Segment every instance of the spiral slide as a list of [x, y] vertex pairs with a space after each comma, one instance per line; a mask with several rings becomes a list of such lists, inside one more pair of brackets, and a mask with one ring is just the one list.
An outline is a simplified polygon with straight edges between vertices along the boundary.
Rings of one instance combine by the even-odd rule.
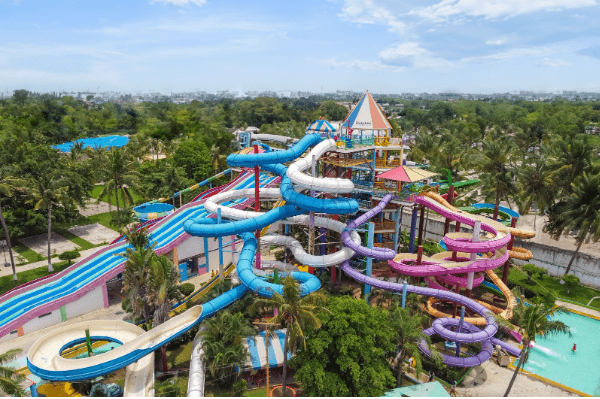
[[[102, 285], [123, 271], [125, 258], [121, 256], [114, 256], [124, 252], [128, 244], [124, 242], [117, 242], [102, 249], [59, 273], [50, 276], [12, 290], [0, 296], [0, 336], [4, 335], [33, 319], [41, 315], [48, 313], [81, 297], [97, 287]], [[159, 254], [167, 252], [190, 236], [183, 229], [183, 221], [195, 216], [209, 216], [203, 207], [204, 199], [184, 206], [174, 213], [163, 219], [149, 229], [151, 243], [155, 244], [155, 251]], [[245, 173], [222, 189], [231, 190], [254, 186], [254, 173]], [[278, 179], [261, 174], [261, 185], [269, 186], [276, 183]], [[244, 206], [244, 201], [236, 201], [229, 204], [233, 206]]]
[[[487, 308], [471, 299], [449, 291], [437, 289], [406, 285], [407, 292], [453, 301], [466, 306], [482, 316], [487, 324], [483, 330], [465, 321], [462, 326], [462, 330], [458, 332], [449, 329], [458, 327], [460, 320], [448, 318], [436, 319], [431, 328], [423, 332], [429, 335], [437, 334], [448, 340], [464, 343], [482, 342], [482, 351], [473, 357], [458, 357], [442, 354], [445, 364], [457, 367], [469, 367], [481, 364], [491, 357], [494, 345], [499, 345], [515, 355], [519, 355], [521, 351], [493, 337], [499, 328], [493, 315]], [[383, 260], [387, 259], [390, 264], [390, 259], [394, 257], [393, 250], [372, 249], [356, 245], [349, 240], [349, 231], [353, 231], [357, 226], [361, 225], [380, 212], [393, 197], [389, 194], [382, 199], [378, 206], [357, 219], [348, 224], [342, 236], [345, 245], [353, 247], [357, 254]], [[343, 261], [342, 270], [357, 281], [382, 289], [390, 290], [399, 292], [403, 290], [404, 285], [379, 280], [362, 274], [349, 265], [349, 261]], [[421, 342], [419, 346], [424, 353], [429, 356], [430, 352], [425, 343]]]

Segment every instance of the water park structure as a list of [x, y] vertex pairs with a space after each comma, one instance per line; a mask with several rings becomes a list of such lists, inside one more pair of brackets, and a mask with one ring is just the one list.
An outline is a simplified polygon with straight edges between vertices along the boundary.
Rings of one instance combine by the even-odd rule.
[[[531, 238], [536, 233], [510, 226], [496, 220], [452, 206], [453, 186], [446, 199], [433, 192], [402, 192], [401, 182], [413, 175], [413, 181], [431, 178], [436, 174], [404, 165], [404, 144], [391, 136], [391, 126], [368, 92], [347, 116], [340, 133], [315, 129], [287, 149], [275, 150], [263, 143], [257, 143], [227, 157], [230, 173], [240, 173], [226, 185], [212, 188], [172, 212], [152, 221], [149, 230], [155, 252], [169, 255], [176, 265], [189, 258], [196, 267], [218, 266], [218, 275], [213, 282], [231, 272], [240, 284], [215, 299], [184, 311], [157, 327], [146, 332], [129, 323], [97, 320], [56, 327], [53, 333], [39, 339], [29, 350], [27, 364], [31, 372], [48, 381], [75, 381], [98, 377], [127, 366], [125, 396], [153, 396], [154, 351], [180, 336], [251, 291], [265, 297], [282, 292], [282, 286], [263, 278], [276, 268], [298, 280], [303, 296], [320, 289], [322, 283], [314, 274], [297, 270], [293, 264], [277, 262], [261, 262], [260, 245], [285, 247], [298, 264], [317, 269], [330, 268], [333, 281], [338, 279], [338, 268], [355, 281], [363, 284], [367, 301], [373, 288], [398, 292], [405, 302], [407, 293], [415, 293], [429, 298], [425, 309], [436, 318], [425, 332], [456, 343], [457, 355], [443, 354], [445, 364], [456, 367], [471, 367], [488, 361], [496, 344], [517, 357], [521, 350], [496, 337], [499, 329], [494, 312], [509, 320], [516, 299], [492, 269], [507, 265], [509, 257], [524, 256], [512, 247], [513, 237]], [[123, 253], [128, 245], [121, 237], [106, 248], [61, 272], [10, 291], [0, 297], [0, 339], [10, 339], [11, 332], [16, 330], [19, 336], [92, 310], [82, 304], [90, 301], [106, 305], [106, 283], [123, 271]], [[447, 250], [428, 257], [423, 252], [423, 225], [426, 208], [447, 219], [443, 242]], [[61, 356], [62, 350], [80, 339], [84, 329], [96, 340], [103, 339], [121, 343], [117, 348], [96, 356], [70, 360]], [[473, 290], [484, 281], [485, 274], [506, 294], [506, 305], [503, 309], [472, 297]], [[411, 211], [411, 223], [408, 254], [399, 252], [401, 237], [400, 224], [404, 208]], [[310, 231], [308, 249], [288, 233], [292, 224]], [[481, 342], [481, 353], [468, 357], [460, 356], [461, 344]], [[405, 279], [402, 283], [387, 282], [374, 272], [385, 269]], [[203, 393], [203, 378], [190, 377], [190, 392]], [[408, 276], [425, 279], [429, 287], [407, 284]], [[195, 343], [193, 373], [201, 375], [197, 347]], [[326, 243], [327, 231], [340, 237], [340, 243]], [[271, 210], [260, 212], [260, 202], [275, 203]], [[466, 317], [458, 317], [459, 306], [467, 309]], [[419, 346], [425, 355], [431, 354], [423, 341]], [[44, 323], [39, 317], [47, 314], [54, 315]], [[182, 197], [180, 192], [162, 202]], [[399, 158], [390, 158], [393, 151], [399, 152]], [[388, 180], [386, 172], [399, 177]]]

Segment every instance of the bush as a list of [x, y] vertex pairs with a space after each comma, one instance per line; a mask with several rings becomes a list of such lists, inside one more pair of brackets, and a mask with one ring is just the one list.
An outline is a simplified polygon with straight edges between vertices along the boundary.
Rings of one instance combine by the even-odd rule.
[[563, 282], [564, 281], [567, 294], [570, 294], [578, 288], [580, 283], [580, 279], [576, 276], [572, 275], [566, 275], [562, 277]]
[[57, 257], [61, 260], [64, 261], [68, 261], [68, 265], [70, 266], [71, 265], [71, 261], [79, 257], [81, 255], [80, 254], [78, 250], [71, 250], [73, 251], [67, 251], [62, 253]]
[[242, 397], [247, 388], [247, 382], [245, 379], [241, 379], [233, 384], [232, 392], [232, 396], [237, 397]]
[[542, 278], [545, 273], [547, 273], [546, 269], [539, 267], [536, 266], [532, 264], [526, 264], [522, 266], [522, 270], [527, 273], [530, 281], [532, 277], [537, 277]]
[[195, 287], [194, 284], [188, 283], [183, 283], [178, 286], [179, 291], [180, 291], [183, 296], [186, 297], [190, 295], [195, 291]]

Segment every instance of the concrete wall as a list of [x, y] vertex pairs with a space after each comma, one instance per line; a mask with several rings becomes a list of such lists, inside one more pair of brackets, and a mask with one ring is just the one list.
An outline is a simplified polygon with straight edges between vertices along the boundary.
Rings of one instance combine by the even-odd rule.
[[[103, 286], [99, 286], [77, 300], [67, 304], [60, 308], [48, 313], [48, 314], [39, 316], [27, 322], [20, 327], [21, 331], [7, 334], [0, 338], [0, 342], [10, 340], [22, 335], [25, 335], [51, 326], [87, 313], [100, 309], [104, 307], [103, 290]], [[60, 314], [62, 309], [63, 315]]]
[[[516, 239], [513, 246], [522, 247], [528, 249], [533, 253], [533, 258], [529, 261], [523, 261], [515, 260], [515, 263], [520, 264], [531, 263], [539, 267], [545, 268], [551, 276], [562, 276], [564, 273], [574, 251], [572, 251], [536, 243], [530, 240], [520, 240]], [[578, 276], [583, 284], [596, 288], [600, 288], [600, 257], [580, 253], [574, 261], [570, 274]], [[430, 240], [438, 242], [443, 237], [444, 225], [444, 220], [437, 215], [432, 218], [432, 212], [430, 212], [430, 217], [428, 221], [426, 220], [424, 239]], [[411, 219], [411, 214], [404, 211], [401, 225], [403, 230], [409, 232]], [[461, 231], [468, 232], [472, 231], [471, 227], [465, 228], [461, 227]], [[454, 231], [455, 222], [451, 222], [450, 231]], [[417, 235], [418, 231], [419, 217], [417, 217]]]
[[[550, 275], [559, 276], [563, 275], [574, 251], [566, 250], [537, 243], [525, 240], [515, 240], [515, 246], [523, 247], [530, 250], [533, 254], [533, 258], [527, 262], [519, 261], [519, 264], [530, 263], [546, 269]], [[570, 273], [578, 277], [582, 283], [596, 288], [600, 288], [600, 258], [580, 252], [574, 261]]]

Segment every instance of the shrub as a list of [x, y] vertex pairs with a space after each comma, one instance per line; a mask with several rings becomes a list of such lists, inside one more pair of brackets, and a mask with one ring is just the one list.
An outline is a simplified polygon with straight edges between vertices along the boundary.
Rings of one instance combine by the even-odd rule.
[[190, 295], [195, 291], [195, 287], [194, 284], [188, 283], [183, 283], [178, 286], [178, 288], [182, 295], [186, 297]]
[[68, 265], [70, 266], [71, 265], [71, 261], [79, 257], [81, 255], [80, 254], [78, 250], [71, 250], [73, 251], [67, 251], [62, 253], [57, 257], [61, 260], [64, 261], [68, 261]]
[[572, 275], [566, 275], [562, 277], [563, 282], [564, 281], [567, 294], [570, 294], [578, 288], [580, 283], [580, 279], [576, 276]]
[[244, 396], [244, 392], [246, 391], [247, 387], [247, 382], [245, 379], [241, 379], [233, 384], [232, 392], [232, 396], [236, 397], [240, 397]]
[[532, 277], [538, 276], [536, 277], [542, 278], [545, 273], [547, 273], [546, 269], [539, 267], [536, 266], [532, 264], [526, 264], [522, 266], [522, 270], [527, 273], [530, 281]]

